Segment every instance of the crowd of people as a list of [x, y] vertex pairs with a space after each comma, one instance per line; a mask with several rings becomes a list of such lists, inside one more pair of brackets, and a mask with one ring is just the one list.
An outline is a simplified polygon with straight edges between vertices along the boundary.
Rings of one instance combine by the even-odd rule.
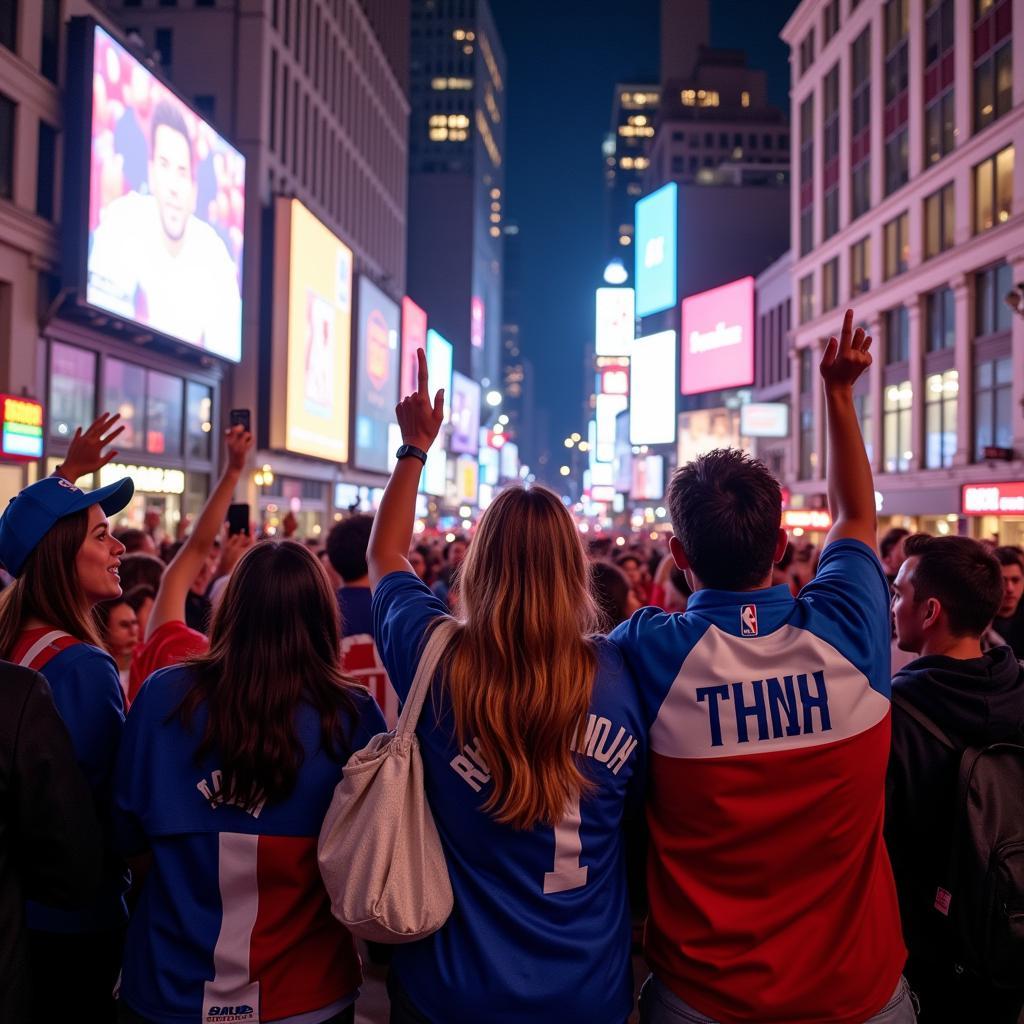
[[[422, 352], [418, 389], [396, 408], [404, 444], [376, 515], [346, 515], [320, 543], [223, 531], [253, 439], [241, 426], [227, 432], [225, 470], [186, 538], [168, 545], [154, 529], [111, 529], [134, 493], [130, 478], [87, 492], [75, 484], [113, 457], [118, 423], [108, 415], [76, 434], [62, 467], [20, 492], [0, 518], [0, 559], [10, 578], [0, 609], [0, 1021], [352, 1023], [366, 955], [386, 965], [392, 1024], [625, 1024], [637, 1011], [635, 965], [641, 955], [650, 973], [639, 994], [639, 1020], [733, 1024], [1018, 1024], [1024, 993], [1024, 552], [964, 538], [877, 532], [873, 483], [851, 396], [872, 344], [848, 315], [820, 363], [828, 437], [827, 481], [833, 525], [819, 550], [793, 545], [781, 527], [781, 488], [763, 465], [738, 450], [718, 449], [677, 470], [670, 483], [667, 550], [648, 540], [583, 540], [562, 499], [540, 485], [502, 490], [469, 537], [413, 534], [420, 470], [443, 422], [443, 395], [431, 395]], [[452, 629], [416, 728], [425, 793], [454, 897], [450, 917], [431, 935], [391, 947], [359, 947], [338, 920], [316, 855], [321, 829], [349, 757], [395, 724], [429, 638], [441, 621]]]

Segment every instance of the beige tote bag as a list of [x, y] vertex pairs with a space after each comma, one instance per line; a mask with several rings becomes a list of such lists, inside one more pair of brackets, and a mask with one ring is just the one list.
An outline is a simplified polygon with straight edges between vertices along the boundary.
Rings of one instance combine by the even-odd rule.
[[395, 731], [375, 736], [366, 747], [352, 755], [336, 788], [319, 836], [318, 859], [321, 875], [331, 901], [332, 913], [358, 938], [392, 944], [410, 942], [432, 934], [444, 924], [453, 908], [453, 897], [444, 854], [424, 790], [423, 767], [415, 729], [436, 668], [457, 624], [450, 617], [442, 619], [431, 631]]

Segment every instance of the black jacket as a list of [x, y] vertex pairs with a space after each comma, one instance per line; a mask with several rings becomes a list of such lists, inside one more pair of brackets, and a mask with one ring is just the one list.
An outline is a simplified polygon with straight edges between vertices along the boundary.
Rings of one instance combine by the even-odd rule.
[[[940, 917], [932, 910], [937, 886], [945, 874], [952, 836], [959, 754], [947, 748], [895, 704], [892, 713], [892, 746], [888, 770], [885, 835], [897, 885], [905, 938], [912, 963], [941, 962], [945, 957]], [[959, 660], [941, 656], [922, 657], [910, 663], [893, 678], [894, 691], [929, 717], [957, 746], [983, 745], [1021, 735], [1024, 724], [1024, 669], [1008, 646], [992, 648], [980, 659]]]
[[100, 879], [101, 840], [91, 792], [75, 760], [69, 735], [56, 709], [46, 680], [36, 672], [0, 661], [0, 1022], [28, 1020], [28, 972], [24, 904], [26, 898], [62, 907], [83, 906], [93, 899]]

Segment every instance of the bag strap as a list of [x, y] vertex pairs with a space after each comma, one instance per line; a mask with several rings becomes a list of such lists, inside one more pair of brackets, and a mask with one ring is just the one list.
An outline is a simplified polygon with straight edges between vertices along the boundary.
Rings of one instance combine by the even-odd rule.
[[419, 663], [408, 695], [402, 709], [396, 728], [396, 736], [408, 736], [414, 732], [419, 719], [422, 707], [444, 650], [458, 624], [456, 620], [449, 615], [440, 619], [431, 631], [420, 657]]
[[[53, 630], [46, 633], [31, 645], [19, 660], [18, 664], [38, 671], [44, 667], [50, 660], [67, 647], [79, 642], [63, 630]], [[70, 640], [72, 643], [60, 643], [65, 640]]]
[[893, 705], [898, 707], [907, 714], [932, 736], [940, 741], [943, 745], [952, 750], [959, 752], [960, 748], [950, 738], [933, 720], [901, 695], [894, 691], [891, 698]]

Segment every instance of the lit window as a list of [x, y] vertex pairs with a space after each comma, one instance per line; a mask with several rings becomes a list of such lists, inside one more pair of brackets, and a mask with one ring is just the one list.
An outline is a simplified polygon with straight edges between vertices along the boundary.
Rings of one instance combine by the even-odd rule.
[[490, 221], [495, 224], [500, 223], [501, 217], [500, 213], [490, 213]]
[[490, 190], [490, 195], [492, 199], [498, 199], [501, 194], [500, 188], [495, 187]]
[[467, 55], [472, 55], [474, 50], [473, 46], [470, 44], [465, 44], [462, 49], [463, 54]]
[[647, 124], [647, 117], [644, 115], [633, 115], [629, 117], [629, 124], [639, 126], [643, 126]]
[[454, 90], [467, 91], [473, 88], [473, 78], [447, 77], [438, 77], [431, 80], [431, 86], [433, 90], [438, 91]]
[[681, 91], [681, 101], [684, 106], [709, 107], [718, 107], [720, 102], [719, 94], [716, 90], [692, 89], [687, 89]]
[[741, 92], [741, 106], [745, 108], [750, 107], [750, 93], [745, 90]]
[[620, 165], [622, 169], [634, 169], [634, 158], [627, 156], [623, 156], [620, 161]]
[[632, 239], [627, 235], [621, 235], [619, 238], [619, 244], [623, 246], [630, 246]]
[[490, 235], [496, 238], [500, 236], [500, 228], [496, 227], [497, 226], [492, 226], [489, 231]]
[[452, 34], [453, 39], [459, 41], [464, 41], [467, 37], [467, 32], [463, 29], [459, 28], [454, 30]]
[[634, 168], [637, 170], [642, 170], [647, 168], [650, 162], [648, 157], [636, 157], [634, 160]]

